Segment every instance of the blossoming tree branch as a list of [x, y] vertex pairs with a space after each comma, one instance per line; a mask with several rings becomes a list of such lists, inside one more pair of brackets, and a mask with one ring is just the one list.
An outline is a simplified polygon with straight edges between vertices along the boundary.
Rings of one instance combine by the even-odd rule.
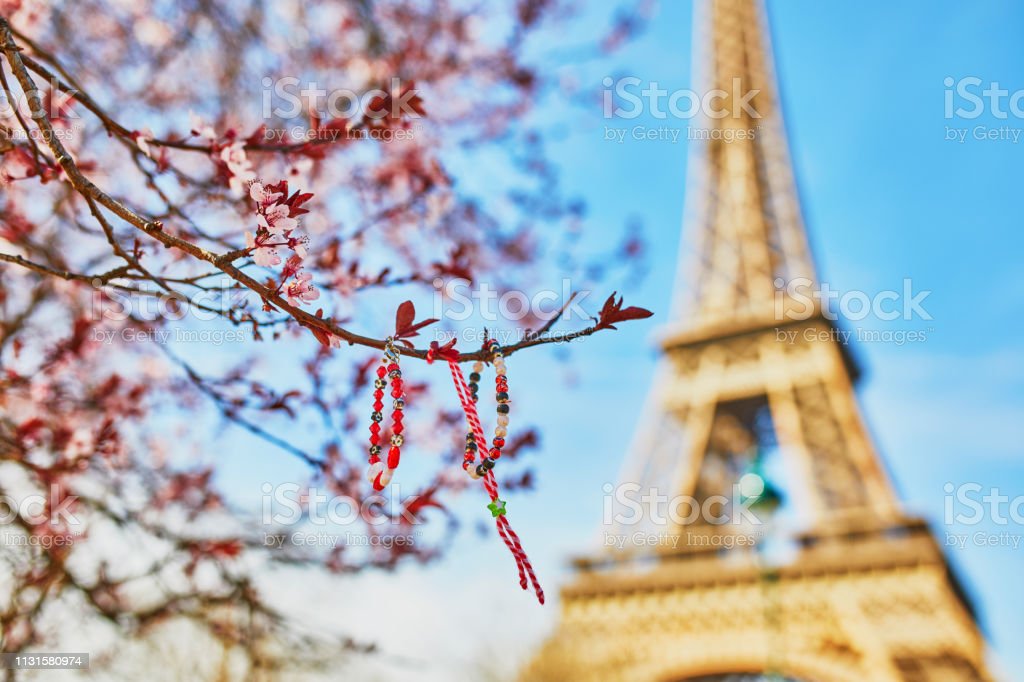
[[[410, 546], [380, 541], [367, 548], [266, 548], [267, 522], [254, 523], [221, 491], [243, 438], [289, 454], [305, 472], [302, 487], [365, 500], [365, 401], [382, 349], [420, 361], [433, 351], [413, 344], [442, 322], [416, 313], [412, 302], [433, 300], [440, 282], [486, 282], [500, 291], [528, 291], [557, 276], [585, 290], [634, 280], [643, 267], [643, 242], [630, 225], [599, 254], [580, 248], [589, 223], [583, 203], [562, 191], [545, 143], [553, 123], [537, 106], [548, 97], [569, 102], [586, 94], [544, 69], [536, 36], [563, 18], [567, 9], [550, 0], [487, 3], [472, 9], [440, 0], [185, 3], [0, 0], [0, 84], [5, 98], [0, 121], [0, 491], [4, 538], [0, 556], [13, 578], [0, 584], [0, 642], [6, 652], [24, 651], [61, 636], [61, 614], [70, 609], [120, 633], [144, 634], [183, 620], [246, 652], [254, 667], [281, 657], [267, 642], [288, 641], [306, 653], [324, 645], [324, 638], [300, 632], [270, 600], [258, 577], [277, 567], [353, 572], [439, 558], [457, 524], [446, 502], [471, 482], [452, 473], [466, 435], [457, 401], [407, 361], [404, 394], [418, 410], [405, 435], [431, 463], [432, 475], [388, 512], [388, 525], [359, 519], [369, 536], [399, 535], [411, 524], [444, 518], [432, 540]], [[504, 358], [539, 345], [569, 342], [651, 314], [611, 294], [584, 324], [558, 329], [572, 294], [549, 315], [517, 319], [516, 340], [503, 345]], [[527, 428], [504, 446], [504, 488], [528, 488], [534, 479], [525, 454], [541, 437]], [[481, 343], [435, 344], [457, 363], [488, 361], [494, 356]], [[636, 27], [636, 17], [622, 13], [588, 59], [614, 48]], [[341, 631], [328, 644], [372, 650], [373, 644]], [[186, 341], [212, 329], [231, 344]]]

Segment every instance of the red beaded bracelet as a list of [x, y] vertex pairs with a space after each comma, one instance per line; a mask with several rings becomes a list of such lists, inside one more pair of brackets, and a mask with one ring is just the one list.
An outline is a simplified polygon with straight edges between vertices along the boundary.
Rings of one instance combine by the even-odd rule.
[[[373, 409], [371, 414], [369, 459], [367, 476], [376, 491], [380, 491], [389, 484], [399, 463], [404, 439], [403, 433], [404, 429], [403, 420], [405, 403], [403, 378], [399, 366], [399, 356], [394, 347], [394, 338], [387, 337], [384, 354], [376, 373]], [[386, 376], [391, 379], [393, 404], [390, 445], [386, 460], [381, 460], [381, 428], [384, 391], [387, 385]]]

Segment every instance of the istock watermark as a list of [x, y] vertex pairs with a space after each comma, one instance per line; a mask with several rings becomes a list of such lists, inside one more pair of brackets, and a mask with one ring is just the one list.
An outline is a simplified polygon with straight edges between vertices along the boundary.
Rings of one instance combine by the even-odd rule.
[[914, 291], [912, 280], [904, 277], [901, 289], [883, 290], [871, 293], [860, 290], [844, 290], [832, 287], [826, 282], [817, 283], [808, 277], [798, 277], [790, 280], [779, 278], [774, 279], [775, 290], [774, 301], [775, 317], [777, 321], [796, 320], [807, 320], [819, 312], [827, 319], [834, 321], [841, 319], [859, 321], [871, 317], [883, 321], [906, 320], [933, 320], [923, 304], [930, 294], [931, 290]]
[[1012, 496], [1003, 493], [999, 487], [986, 487], [975, 481], [956, 485], [950, 482], [944, 485], [944, 524], [949, 527], [973, 527], [983, 524], [1007, 528], [996, 532], [981, 530], [965, 533], [950, 531], [945, 532], [945, 545], [962, 549], [968, 546], [981, 547], [1002, 547], [1016, 550], [1024, 546], [1024, 494]]
[[42, 87], [28, 93], [22, 93], [0, 92], [0, 118], [9, 119], [14, 118], [16, 114], [21, 114], [29, 118], [38, 119], [45, 116], [51, 120], [67, 120], [80, 118], [78, 112], [71, 106], [79, 92], [73, 88], [63, 89], [59, 81], [52, 76], [49, 80], [48, 96], [44, 96]]
[[1011, 497], [1002, 493], [999, 487], [987, 487], [975, 482], [958, 484], [946, 483], [943, 488], [945, 494], [944, 501], [944, 523], [948, 525], [976, 525], [987, 522], [999, 525], [1018, 525], [1024, 527], [1024, 494]]
[[667, 495], [655, 487], [643, 488], [639, 483], [631, 482], [614, 485], [607, 482], [603, 487], [603, 524], [610, 526], [652, 525], [657, 526], [685, 526], [700, 522], [714, 526], [733, 525], [761, 525], [764, 521], [754, 511], [765, 489], [764, 480], [754, 472], [743, 475], [731, 488], [730, 495], [710, 495], [702, 499], [687, 495]]
[[392, 492], [391, 496], [372, 495], [360, 500], [347, 495], [328, 494], [317, 487], [304, 487], [297, 483], [285, 483], [276, 485], [266, 482], [261, 485], [261, 523], [266, 526], [289, 526], [301, 524], [309, 524], [315, 526], [342, 526], [356, 523], [374, 525], [394, 524], [398, 523], [414, 525], [421, 523], [417, 516], [409, 511], [409, 506], [420, 496], [414, 495], [403, 496], [397, 483], [390, 486]]
[[403, 534], [382, 534], [352, 533], [336, 534], [298, 531], [290, 534], [276, 533], [264, 533], [262, 540], [263, 546], [272, 549], [283, 549], [287, 546], [311, 549], [327, 549], [332, 550], [341, 547], [351, 548], [358, 547], [389, 549], [414, 546], [416, 542], [416, 535], [407, 533]]
[[756, 139], [758, 128], [734, 128], [730, 127], [716, 128], [708, 128], [688, 127], [684, 129], [670, 126], [648, 126], [639, 124], [626, 128], [622, 128], [611, 126], [605, 126], [603, 140], [622, 144], [627, 141], [646, 142], [663, 142], [676, 143], [682, 139], [689, 141], [703, 141], [718, 140], [728, 143], [739, 141]]
[[761, 115], [752, 104], [754, 99], [761, 91], [757, 89], [746, 89], [741, 78], [733, 78], [729, 90], [717, 88], [701, 92], [689, 89], [679, 89], [669, 90], [661, 87], [658, 81], [646, 81], [634, 75], [615, 79], [608, 77], [603, 78], [603, 114], [606, 119], [616, 118], [630, 120], [646, 115], [659, 120], [670, 118], [686, 120], [700, 116], [712, 119], [722, 119], [726, 117], [760, 119]]
[[152, 329], [129, 327], [118, 329], [103, 329], [95, 326], [89, 333], [92, 341], [106, 345], [112, 345], [116, 343], [154, 343], [162, 345], [188, 343], [200, 343], [205, 345], [220, 346], [231, 343], [244, 343], [252, 338], [251, 333], [245, 330], [237, 329]]
[[208, 287], [189, 296], [176, 292], [153, 292], [145, 294], [126, 292], [107, 286], [98, 280], [93, 281], [94, 288], [90, 304], [91, 319], [96, 321], [107, 320], [120, 323], [130, 319], [139, 321], [180, 320], [187, 316], [198, 321], [208, 321], [228, 317], [230, 312], [244, 306], [251, 293], [226, 276], [217, 281], [210, 281]]
[[278, 118], [289, 119], [315, 113], [322, 119], [354, 120], [363, 117], [374, 119], [388, 118], [409, 120], [421, 118], [422, 112], [417, 103], [420, 94], [416, 88], [396, 77], [391, 78], [389, 90], [375, 89], [359, 92], [346, 88], [325, 88], [315, 81], [304, 81], [292, 75], [275, 79], [268, 77], [263, 78], [262, 114], [264, 119]]
[[561, 312], [561, 318], [566, 321], [579, 320], [589, 320], [593, 317], [585, 311], [581, 304], [592, 294], [590, 290], [573, 291], [571, 280], [563, 279], [559, 291], [550, 289], [535, 291], [530, 294], [516, 290], [497, 290], [484, 281], [475, 285], [469, 280], [436, 278], [433, 282], [434, 288], [432, 318], [462, 322], [473, 318], [485, 322], [514, 322], [526, 319], [546, 319]]
[[946, 76], [943, 82], [945, 87], [944, 100], [944, 114], [946, 119], [960, 118], [975, 119], [987, 114], [997, 119], [1006, 119], [1011, 118], [1024, 119], [1024, 89], [1009, 90], [1002, 87], [999, 81], [986, 81], [976, 76], [958, 77]]
[[[1002, 87], [999, 81], [988, 81], [976, 76], [968, 76], [957, 78], [948, 75], [944, 80], [944, 119], [949, 120], [959, 119], [971, 121], [985, 117], [999, 121], [1024, 121], [1024, 89], [1012, 90]], [[1009, 142], [1015, 144], [1021, 140], [1024, 128], [1009, 124], [991, 125], [979, 123], [972, 126], [945, 125], [945, 140], [963, 144], [968, 140], [988, 142]]]
[[31, 493], [18, 497], [7, 494], [0, 495], [0, 525], [14, 524], [19, 519], [33, 526], [49, 526], [54, 528], [69, 529], [82, 525], [72, 511], [79, 498], [70, 494], [61, 486], [51, 485], [47, 494], [39, 493]]
[[[760, 90], [746, 88], [741, 78], [733, 78], [729, 89], [715, 88], [701, 92], [686, 88], [670, 90], [662, 87], [658, 81], [646, 81], [634, 75], [617, 78], [605, 77], [603, 81], [602, 113], [606, 120], [632, 121], [643, 116], [660, 121], [668, 120], [691, 121], [696, 119], [705, 121], [731, 118], [757, 122], [763, 117], [753, 103]], [[630, 127], [604, 126], [603, 140], [622, 144], [627, 141], [640, 142], [676, 143], [683, 139], [690, 141], [705, 141], [716, 140], [728, 143], [755, 139], [758, 133], [758, 125], [712, 125], [704, 128], [690, 126], [683, 128], [667, 125], [650, 126], [638, 124]]]
[[649, 548], [662, 550], [701, 547], [711, 549], [730, 549], [748, 547], [756, 547], [765, 537], [765, 533], [743, 533], [713, 534], [693, 532], [679, 533], [670, 532], [656, 533], [638, 531], [630, 533], [603, 533], [602, 543], [605, 547], [620, 550]]

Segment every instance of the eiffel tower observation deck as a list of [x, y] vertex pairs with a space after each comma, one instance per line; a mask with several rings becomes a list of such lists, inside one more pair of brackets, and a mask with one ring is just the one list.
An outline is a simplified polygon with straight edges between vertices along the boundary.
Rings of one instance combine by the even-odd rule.
[[[803, 680], [822, 682], [991, 680], [984, 663], [985, 645], [971, 607], [925, 521], [905, 515], [860, 413], [854, 390], [858, 372], [835, 324], [807, 294], [817, 282], [788, 151], [764, 8], [758, 0], [710, 0], [699, 4], [695, 28], [703, 91], [721, 90], [720, 109], [728, 114], [699, 122], [688, 167], [686, 236], [695, 256], [679, 266], [686, 281], [674, 320], [662, 339], [663, 363], [649, 401], [651, 421], [642, 428], [614, 495], [650, 493], [666, 505], [616, 515], [604, 533], [628, 539], [638, 532], [658, 542], [614, 544], [601, 553], [577, 560], [577, 576], [562, 592], [560, 621], [554, 634], [523, 673], [522, 680], [624, 681]], [[768, 471], [779, 462], [787, 485], [778, 487]]]

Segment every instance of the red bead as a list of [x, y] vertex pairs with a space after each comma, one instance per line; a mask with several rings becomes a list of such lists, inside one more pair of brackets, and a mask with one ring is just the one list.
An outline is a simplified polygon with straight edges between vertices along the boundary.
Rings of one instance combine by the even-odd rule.
[[377, 455], [373, 455], [369, 457], [368, 462], [371, 465], [375, 464], [379, 462], [380, 462], [380, 457]]
[[392, 431], [396, 434], [401, 434], [404, 430], [404, 425], [400, 422], [395, 422], [392, 427]]
[[404, 415], [403, 411], [397, 410], [392, 413], [392, 420], [396, 423], [401, 423], [404, 418]]
[[370, 428], [371, 433], [375, 434], [379, 434], [381, 429], [380, 423], [376, 422], [372, 422], [374, 423], [371, 423]]
[[378, 400], [373, 403], [373, 409], [376, 411], [381, 411], [383, 407], [383, 402], [380, 400]]
[[379, 400], [383, 397], [384, 393], [383, 389], [378, 389], [374, 391], [374, 397]]
[[389, 449], [388, 456], [387, 464], [388, 468], [393, 469], [397, 468], [400, 458], [400, 447], [394, 446]]
[[493, 446], [499, 449], [505, 446], [505, 442], [504, 438], [497, 437], [493, 439]]
[[497, 459], [501, 457], [501, 452], [499, 448], [495, 447], [490, 449], [489, 454], [492, 459]]
[[387, 367], [387, 371], [390, 372], [395, 371], [399, 369], [399, 365], [395, 363], [390, 363]]
[[382, 365], [378, 367], [376, 372], [378, 377], [383, 378], [386, 373], [386, 368]]
[[370, 441], [371, 445], [377, 445], [379, 444], [381, 439], [379, 434], [377, 433], [373, 433], [370, 438]]
[[395, 386], [391, 392], [391, 396], [394, 398], [398, 398], [402, 396], [402, 392], [401, 387], [397, 386]]

